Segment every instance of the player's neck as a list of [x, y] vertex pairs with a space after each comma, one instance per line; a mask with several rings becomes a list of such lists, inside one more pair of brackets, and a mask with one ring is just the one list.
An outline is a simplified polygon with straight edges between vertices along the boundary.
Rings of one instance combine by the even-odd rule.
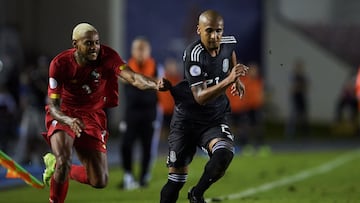
[[210, 55], [210, 56], [215, 57], [218, 55], [220, 51], [220, 47], [215, 49], [210, 49], [206, 48], [208, 52]]

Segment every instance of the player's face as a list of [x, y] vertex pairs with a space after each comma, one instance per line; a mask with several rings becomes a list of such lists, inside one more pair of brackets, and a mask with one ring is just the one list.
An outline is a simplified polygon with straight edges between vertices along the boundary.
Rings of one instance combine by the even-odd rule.
[[100, 45], [99, 36], [97, 32], [86, 32], [83, 37], [76, 41], [75, 44], [75, 48], [77, 49], [77, 53], [78, 53], [80, 57], [86, 61], [93, 61], [97, 60], [98, 55], [100, 50]]
[[198, 33], [200, 36], [202, 42], [209, 51], [214, 51], [218, 50], [220, 46], [220, 42], [223, 34], [223, 21], [221, 20], [212, 20], [212, 21], [207, 19], [207, 20], [200, 22], [198, 26]]

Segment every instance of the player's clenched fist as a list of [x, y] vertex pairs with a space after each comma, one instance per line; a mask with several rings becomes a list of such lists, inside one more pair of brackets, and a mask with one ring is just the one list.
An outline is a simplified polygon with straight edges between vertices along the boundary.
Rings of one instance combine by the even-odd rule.
[[235, 65], [233, 69], [235, 69], [235, 71], [239, 74], [241, 74], [238, 76], [245, 76], [247, 73], [249, 69], [249, 67], [242, 64], [238, 64], [236, 65]]
[[246, 66], [242, 64], [239, 64], [235, 65], [231, 71], [229, 76], [231, 81], [234, 82], [239, 78], [237, 77], [244, 76], [247, 74], [249, 67]]
[[167, 79], [163, 78], [162, 77], [159, 81], [158, 79], [157, 88], [159, 91], [166, 91], [170, 89], [172, 85]]

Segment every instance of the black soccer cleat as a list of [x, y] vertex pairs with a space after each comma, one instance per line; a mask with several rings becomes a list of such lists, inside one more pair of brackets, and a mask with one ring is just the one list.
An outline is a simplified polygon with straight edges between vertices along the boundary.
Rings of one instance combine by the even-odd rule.
[[189, 203], [206, 203], [203, 197], [198, 197], [194, 196], [193, 192], [194, 188], [193, 186], [188, 193], [188, 195]]

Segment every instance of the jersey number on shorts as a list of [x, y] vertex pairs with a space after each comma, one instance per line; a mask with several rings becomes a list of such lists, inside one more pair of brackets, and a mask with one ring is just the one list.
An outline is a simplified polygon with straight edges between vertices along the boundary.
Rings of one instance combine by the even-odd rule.
[[221, 129], [224, 134], [226, 134], [227, 137], [233, 141], [234, 139], [234, 137], [230, 131], [230, 130], [229, 126], [225, 124], [221, 124]]

